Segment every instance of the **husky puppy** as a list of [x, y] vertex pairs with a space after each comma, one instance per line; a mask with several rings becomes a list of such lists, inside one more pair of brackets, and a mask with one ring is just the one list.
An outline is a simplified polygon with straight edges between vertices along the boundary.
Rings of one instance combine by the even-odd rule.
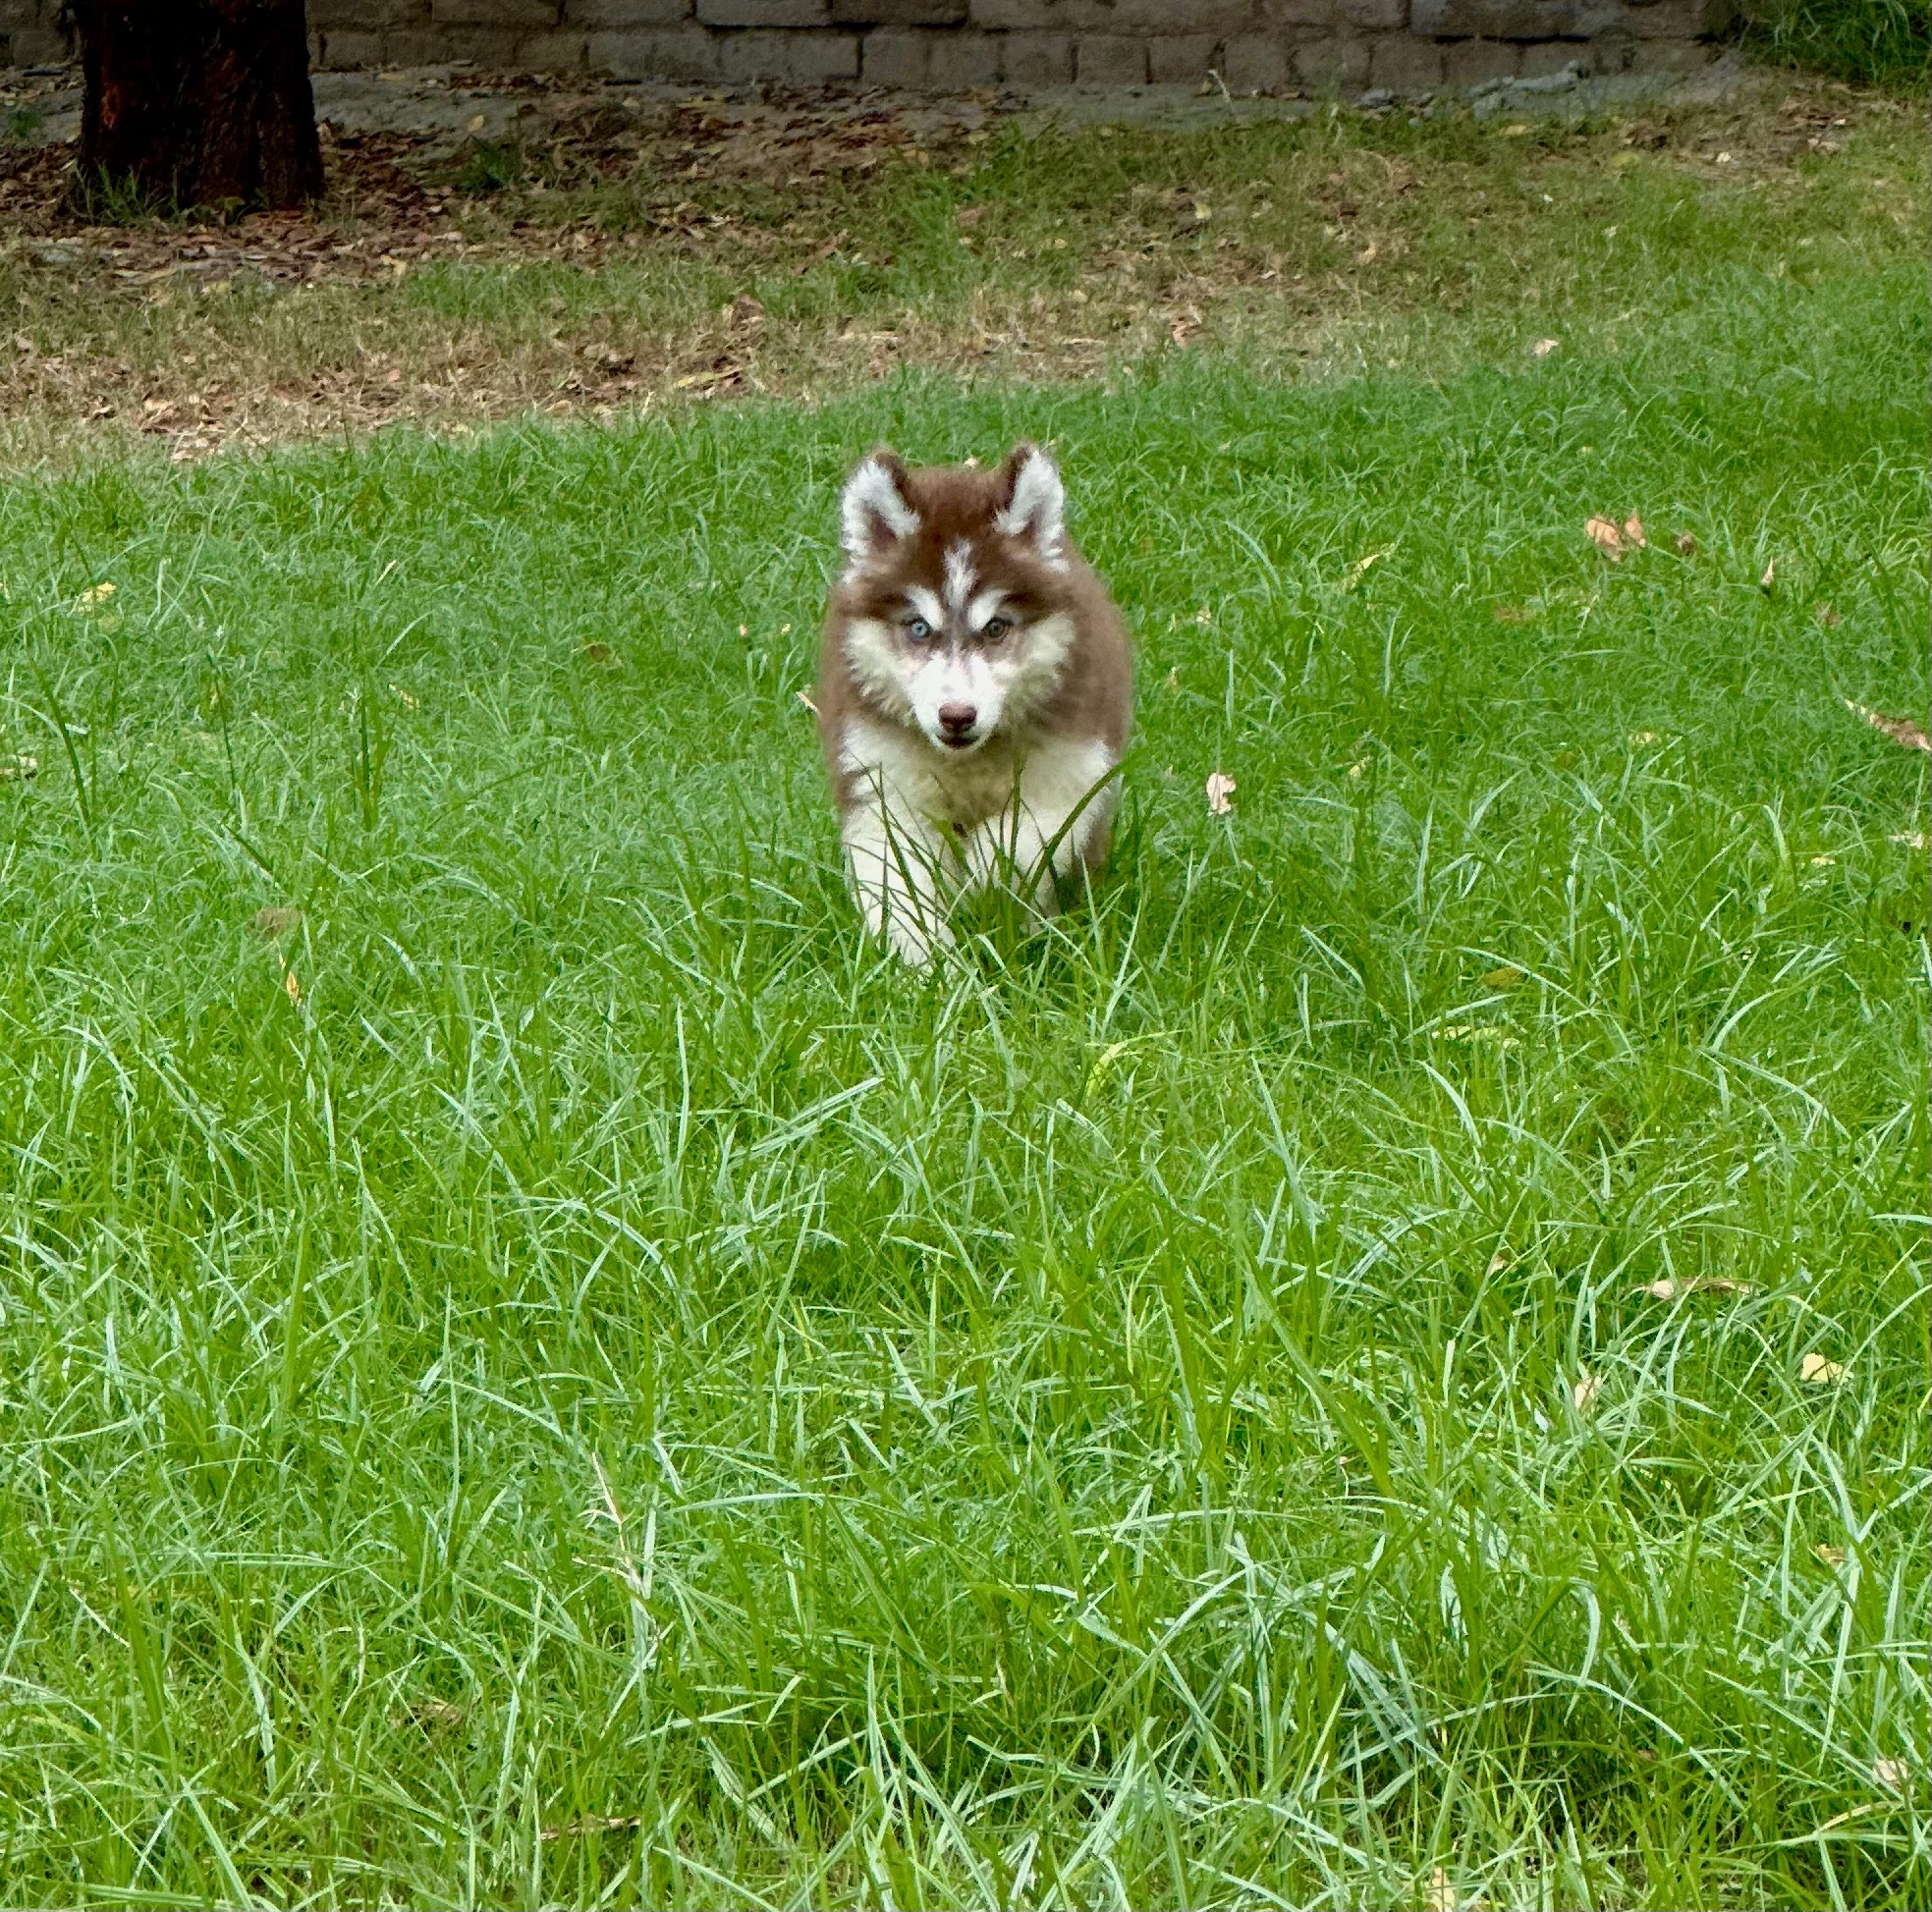
[[1112, 776], [1126, 741], [1132, 715], [1132, 656], [1126, 628], [1104, 585], [1065, 535], [1062, 476], [1043, 450], [1021, 443], [995, 470], [966, 466], [910, 469], [887, 448], [870, 453], [850, 475], [841, 502], [845, 568], [832, 590], [823, 631], [816, 709], [839, 811], [850, 884], [869, 930], [915, 966], [952, 941], [944, 912], [961, 888], [1007, 881], [1045, 913], [1055, 906], [1055, 877], [1096, 868], [1107, 855], [1116, 790]]

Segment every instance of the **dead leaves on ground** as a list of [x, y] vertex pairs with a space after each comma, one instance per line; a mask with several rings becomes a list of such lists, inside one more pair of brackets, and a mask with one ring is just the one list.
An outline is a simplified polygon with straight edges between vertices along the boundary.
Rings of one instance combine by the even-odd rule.
[[1225, 815], [1230, 813], [1233, 807], [1232, 799], [1238, 789], [1236, 779], [1216, 769], [1206, 780], [1205, 792], [1210, 814]]
[[290, 933], [302, 925], [304, 918], [304, 911], [298, 906], [270, 906], [259, 908], [250, 920], [250, 926], [256, 934], [266, 939], [275, 939]]
[[1830, 1386], [1844, 1379], [1848, 1371], [1845, 1365], [1816, 1350], [1804, 1354], [1800, 1363], [1799, 1378], [1804, 1384], [1815, 1386]]
[[1647, 548], [1648, 541], [1640, 517], [1633, 510], [1621, 526], [1612, 519], [1592, 517], [1586, 520], [1585, 532], [1610, 562], [1620, 563], [1630, 550]]
[[1925, 728], [1914, 720], [1887, 715], [1858, 703], [1849, 698], [1843, 698], [1846, 707], [1892, 740], [1904, 747], [1932, 754], [1932, 739]]
[[1703, 1291], [1743, 1295], [1752, 1292], [1752, 1284], [1728, 1278], [1699, 1276], [1684, 1278], [1662, 1277], [1646, 1284], [1635, 1291], [1662, 1301], [1672, 1301], [1681, 1295]]

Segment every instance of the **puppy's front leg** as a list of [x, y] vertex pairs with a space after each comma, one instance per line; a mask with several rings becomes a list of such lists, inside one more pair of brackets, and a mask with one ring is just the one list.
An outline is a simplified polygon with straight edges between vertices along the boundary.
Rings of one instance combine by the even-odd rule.
[[1058, 904], [1054, 877], [1069, 877], [1083, 863], [1093, 863], [1103, 856], [1115, 802], [1114, 756], [1102, 742], [1056, 742], [1038, 748], [1022, 767], [1016, 802], [970, 835], [966, 847], [967, 869], [976, 883], [1008, 882], [1044, 914], [1053, 914]]
[[955, 939], [945, 920], [941, 898], [942, 847], [935, 833], [921, 820], [887, 802], [881, 795], [865, 795], [847, 812], [842, 829], [849, 882], [870, 935], [884, 935], [897, 955], [915, 968], [928, 963], [934, 949], [950, 947]]

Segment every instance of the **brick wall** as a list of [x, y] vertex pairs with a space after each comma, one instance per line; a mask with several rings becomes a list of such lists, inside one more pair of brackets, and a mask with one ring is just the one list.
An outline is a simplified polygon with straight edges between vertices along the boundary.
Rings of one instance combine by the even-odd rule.
[[[845, 82], [946, 91], [999, 85], [1024, 90], [1199, 82], [1214, 73], [1235, 93], [1279, 89], [1413, 92], [1500, 78], [1539, 76], [1574, 64], [1590, 71], [1689, 69], [1709, 58], [1710, 37], [1730, 24], [1733, 0], [307, 0], [315, 63], [324, 69], [469, 61], [486, 70], [580, 71], [627, 80]], [[62, 57], [53, 0], [0, 0], [0, 63], [28, 64]]]

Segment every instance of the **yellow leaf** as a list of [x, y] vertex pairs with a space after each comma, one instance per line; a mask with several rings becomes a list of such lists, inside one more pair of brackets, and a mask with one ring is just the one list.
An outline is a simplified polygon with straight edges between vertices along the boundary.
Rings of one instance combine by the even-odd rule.
[[1559, 341], [1554, 338], [1544, 338], [1536, 341], [1531, 348], [1532, 355], [1539, 360], [1559, 350]]
[[1631, 734], [1628, 740], [1632, 746], [1642, 746], [1656, 743], [1659, 739], [1659, 734], [1650, 730], [1640, 730]]
[[285, 973], [283, 988], [292, 1006], [299, 1005], [302, 999], [302, 989], [295, 972], [291, 969]]
[[1586, 1369], [1579, 1371], [1572, 1391], [1573, 1404], [1579, 1414], [1586, 1418], [1593, 1416], [1603, 1388], [1602, 1376]]
[[1800, 1366], [1800, 1378], [1805, 1384], [1827, 1385], [1840, 1381], [1846, 1374], [1846, 1367], [1815, 1350], [1803, 1355]]
[[1776, 570], [1775, 557], [1768, 562], [1759, 579], [1759, 588], [1768, 593], [1774, 588]]
[[74, 608], [79, 612], [88, 611], [104, 602], [115, 593], [117, 586], [113, 581], [102, 581], [80, 592]]
[[1828, 1565], [1836, 1566], [1842, 1565], [1846, 1558], [1846, 1551], [1843, 1547], [1827, 1544], [1818, 1544], [1814, 1549], [1815, 1556]]
[[1481, 979], [1485, 987], [1496, 992], [1505, 992], [1514, 988], [1523, 980], [1523, 972], [1516, 966], [1505, 964], [1485, 973]]
[[1386, 555], [1386, 551], [1377, 550], [1367, 553], [1354, 565], [1343, 588], [1351, 588], [1364, 576], [1368, 571]]
[[1433, 1871], [1423, 1896], [1424, 1912], [1458, 1912], [1459, 1897], [1443, 1867], [1437, 1867]]
[[1513, 1264], [1513, 1257], [1507, 1246], [1499, 1246], [1488, 1264], [1487, 1273], [1492, 1276], [1505, 1271]]
[[1912, 1768], [1903, 1760], [1880, 1758], [1874, 1762], [1873, 1771], [1875, 1777], [1882, 1786], [1902, 1794], [1912, 1777]]
[[1614, 521], [1600, 517], [1593, 517], [1586, 520], [1585, 530], [1588, 536], [1612, 562], [1621, 562], [1625, 549], [1623, 533]]
[[1218, 770], [1208, 776], [1205, 788], [1209, 810], [1213, 814], [1222, 815], [1230, 813], [1232, 806], [1232, 797], [1238, 788], [1236, 780]]

